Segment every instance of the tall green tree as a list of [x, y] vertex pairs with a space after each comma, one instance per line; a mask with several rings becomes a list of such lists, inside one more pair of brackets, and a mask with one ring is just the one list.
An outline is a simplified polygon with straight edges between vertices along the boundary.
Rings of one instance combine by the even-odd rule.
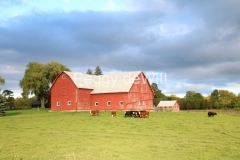
[[14, 107], [14, 96], [13, 98], [14, 94], [12, 91], [8, 90], [4, 90], [2, 93], [2, 95], [7, 99], [5, 100], [9, 103], [8, 104], [9, 109], [13, 109]]
[[7, 109], [8, 105], [8, 103], [6, 97], [1, 94], [1, 91], [0, 93], [0, 111]]
[[95, 70], [94, 75], [103, 75], [103, 74], [101, 69], [98, 65]]
[[219, 99], [220, 107], [225, 109], [226, 108], [234, 108], [236, 104], [237, 98], [237, 97], [234, 93], [227, 90], [219, 90]]
[[45, 105], [50, 96], [50, 87], [53, 82], [58, 75], [63, 71], [69, 71], [71, 70], [64, 65], [57, 62], [52, 62], [45, 64], [43, 64], [39, 62], [30, 62], [27, 66], [23, 79], [21, 79], [19, 84], [23, 91], [22, 95], [26, 97], [30, 94], [33, 95], [37, 96], [37, 97], [41, 102], [41, 108], [45, 108]]
[[203, 109], [204, 99], [204, 98], [201, 93], [198, 93], [198, 92], [194, 94], [193, 97], [194, 100], [196, 105], [195, 109]]
[[205, 108], [203, 106], [205, 102], [204, 98], [201, 94], [196, 92], [197, 91], [187, 91], [185, 97], [184, 96], [185, 100], [184, 103], [185, 107], [183, 108], [190, 109], [201, 109]]
[[188, 99], [194, 98], [192, 97], [197, 93], [194, 91], [187, 91], [185, 97]]
[[86, 73], [86, 74], [93, 75], [93, 72], [89, 67]]
[[8, 90], [4, 90], [2, 93], [2, 95], [8, 98], [11, 97], [13, 97], [14, 93], [12, 91]]
[[[7, 107], [8, 103], [6, 98], [2, 93], [0, 88], [0, 111], [3, 110], [5, 110]], [[5, 84], [5, 80], [0, 76], [0, 85], [4, 85]]]
[[214, 102], [218, 100], [219, 100], [219, 92], [216, 88], [215, 90], [213, 90], [211, 94], [211, 98], [212, 98]]
[[166, 97], [161, 91], [160, 89], [159, 91], [158, 85], [156, 83], [152, 83], [152, 85], [151, 86], [154, 93], [154, 96], [153, 103], [155, 107], [159, 104], [160, 101], [166, 99]]

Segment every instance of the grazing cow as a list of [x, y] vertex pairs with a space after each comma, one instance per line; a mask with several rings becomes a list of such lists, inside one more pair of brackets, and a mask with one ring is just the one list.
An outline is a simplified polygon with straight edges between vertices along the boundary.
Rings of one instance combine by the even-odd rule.
[[145, 117], [147, 117], [148, 119], [149, 115], [149, 112], [147, 111], [139, 111], [139, 116], [140, 118]]
[[138, 111], [125, 111], [125, 117], [134, 117], [132, 116], [136, 117], [139, 117]]
[[132, 117], [133, 113], [132, 111], [125, 111], [125, 117]]
[[208, 112], [208, 116], [210, 117], [218, 114], [215, 112]]
[[116, 115], [116, 111], [111, 111], [112, 118], [113, 117], [117, 116]]
[[96, 116], [94, 115], [99, 116], [99, 111], [97, 110], [91, 110], [90, 113], [92, 116]]

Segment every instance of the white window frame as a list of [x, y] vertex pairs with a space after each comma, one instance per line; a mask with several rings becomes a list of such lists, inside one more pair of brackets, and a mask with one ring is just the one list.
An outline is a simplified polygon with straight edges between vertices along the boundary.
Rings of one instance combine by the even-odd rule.
[[57, 100], [56, 106], [60, 106], [60, 102], [58, 101]]
[[123, 101], [119, 101], [119, 105], [122, 106], [123, 106], [124, 102], [123, 104]]
[[145, 105], [145, 101], [142, 101], [142, 105]]
[[71, 105], [71, 101], [68, 101], [67, 104], [69, 107]]
[[62, 79], [65, 79], [65, 74], [63, 74], [62, 77]]
[[141, 105], [140, 101], [138, 101], [138, 105]]
[[111, 106], [111, 101], [107, 101], [107, 106]]
[[95, 106], [98, 106], [100, 104], [97, 102], [95, 102]]

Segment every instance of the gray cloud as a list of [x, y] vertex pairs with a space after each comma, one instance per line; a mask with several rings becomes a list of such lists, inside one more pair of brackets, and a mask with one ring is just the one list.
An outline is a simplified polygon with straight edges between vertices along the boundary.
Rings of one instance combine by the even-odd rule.
[[[114, 70], [123, 71], [141, 70], [147, 72], [166, 72], [169, 76], [169, 81], [175, 86], [167, 85], [161, 87], [167, 92], [184, 92], [194, 86], [200, 85], [202, 88], [196, 88], [204, 92], [209, 92], [213, 86], [225, 86], [230, 83], [240, 83], [240, 79], [239, 75], [240, 65], [239, 43], [240, 39], [240, 16], [238, 12], [240, 8], [240, 3], [237, 1], [223, 1], [218, 2], [210, 1], [175, 1], [160, 3], [149, 3], [146, 6], [146, 1], [129, 1], [129, 6], [136, 2], [137, 10], [131, 11], [91, 11], [81, 12], [77, 11], [66, 13], [62, 12], [42, 13], [33, 12], [31, 15], [18, 16], [11, 19], [4, 26], [0, 26], [0, 57], [1, 55], [0, 64], [0, 75], [10, 82], [3, 87], [16, 87], [16, 83], [24, 73], [25, 68], [28, 63], [34, 61], [38, 61], [45, 63], [52, 61], [56, 61], [64, 64], [75, 71], [82, 71], [99, 65], [103, 70], [110, 72]], [[171, 9], [159, 10], [164, 5]], [[4, 69], [10, 72], [2, 71]]]

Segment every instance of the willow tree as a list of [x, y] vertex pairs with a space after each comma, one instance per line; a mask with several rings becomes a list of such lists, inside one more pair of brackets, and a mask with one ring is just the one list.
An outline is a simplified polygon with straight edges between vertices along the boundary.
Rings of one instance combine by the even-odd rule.
[[51, 85], [57, 76], [63, 71], [69, 71], [71, 70], [64, 65], [57, 62], [52, 62], [45, 64], [43, 64], [39, 62], [30, 62], [27, 66], [23, 79], [21, 79], [19, 84], [23, 91], [22, 95], [24, 96], [33, 95], [37, 96], [37, 97], [41, 102], [41, 108], [45, 108], [45, 104], [47, 103], [48, 98], [50, 95], [50, 89]]

